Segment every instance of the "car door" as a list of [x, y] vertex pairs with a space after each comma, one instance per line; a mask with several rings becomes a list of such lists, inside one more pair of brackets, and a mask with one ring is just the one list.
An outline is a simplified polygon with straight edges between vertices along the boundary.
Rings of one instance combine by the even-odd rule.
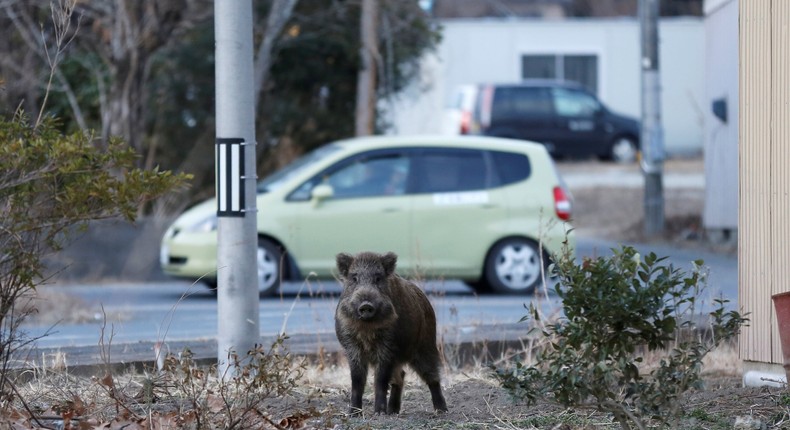
[[533, 141], [545, 144], [551, 153], [554, 139], [555, 119], [550, 96], [547, 88], [539, 87], [511, 86], [495, 87], [491, 103], [490, 128], [485, 134], [500, 137], [507, 137]]
[[290, 221], [296, 245], [290, 250], [304, 276], [312, 271], [322, 276], [331, 273], [335, 265], [335, 257], [338, 252], [355, 253], [363, 251], [385, 252], [392, 251], [398, 254], [400, 259], [408, 260], [409, 214], [410, 200], [405, 190], [410, 168], [410, 158], [403, 151], [371, 151], [342, 161], [330, 167], [300, 187], [294, 194], [303, 199], [310, 194], [309, 190], [321, 185], [331, 187], [331, 197], [296, 202], [298, 210], [294, 210]]
[[507, 209], [503, 194], [489, 189], [494, 180], [490, 157], [482, 150], [443, 148], [428, 148], [415, 155], [413, 162], [414, 195], [413, 199], [411, 253], [417, 268], [417, 276], [421, 271], [434, 276], [467, 277], [479, 273], [492, 238], [498, 235], [497, 230], [503, 228], [507, 218]]
[[603, 108], [596, 98], [586, 92], [576, 89], [559, 87], [550, 89], [556, 114], [557, 132], [557, 143], [559, 152], [566, 155], [577, 156], [586, 156], [601, 153], [603, 146], [608, 144], [606, 127]]

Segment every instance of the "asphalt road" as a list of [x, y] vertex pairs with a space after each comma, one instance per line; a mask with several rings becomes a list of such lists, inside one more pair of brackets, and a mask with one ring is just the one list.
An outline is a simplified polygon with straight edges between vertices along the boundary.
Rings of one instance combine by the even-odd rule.
[[[95, 321], [78, 324], [59, 324], [53, 327], [48, 326], [26, 325], [23, 329], [32, 337], [39, 338], [36, 343], [39, 348], [53, 348], [97, 345], [105, 322], [100, 309], [106, 314], [105, 343], [112, 336], [112, 344], [131, 344], [143, 342], [212, 341], [217, 333], [217, 312], [216, 297], [203, 286], [176, 281], [139, 284], [125, 284], [57, 287], [60, 292], [66, 292], [80, 298], [97, 310]], [[430, 282], [426, 285], [437, 313], [440, 335], [449, 338], [472, 334], [485, 329], [491, 337], [491, 327], [514, 325], [526, 312], [524, 305], [532, 302], [550, 315], [561, 307], [555, 296], [513, 296], [477, 295], [463, 283], [456, 281]], [[291, 283], [284, 285], [282, 296], [260, 299], [260, 324], [262, 336], [272, 336], [282, 332], [312, 339], [318, 344], [335, 343], [333, 317], [340, 288], [335, 282], [313, 281], [304, 283]], [[654, 244], [649, 246], [636, 245], [638, 249], [650, 250], [661, 256], [669, 256], [671, 262], [681, 269], [691, 270], [691, 261], [702, 258], [710, 269], [709, 285], [700, 300], [709, 305], [718, 297], [730, 300], [731, 309], [737, 305], [737, 258], [733, 256]], [[603, 240], [578, 238], [577, 257], [608, 255], [617, 244]]]

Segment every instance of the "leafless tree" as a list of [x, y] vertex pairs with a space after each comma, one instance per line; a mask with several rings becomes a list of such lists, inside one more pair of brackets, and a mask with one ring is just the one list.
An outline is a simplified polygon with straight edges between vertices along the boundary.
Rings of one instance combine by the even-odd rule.
[[[79, 17], [74, 16], [76, 0], [52, 0], [49, 7], [50, 15], [49, 27], [45, 30], [44, 26], [34, 20], [35, 5], [22, 5], [16, 0], [7, 0], [0, 4], [8, 20], [27, 49], [21, 50], [13, 45], [13, 38], [5, 38], [12, 43], [1, 48], [3, 53], [0, 57], [0, 73], [13, 76], [15, 86], [23, 95], [24, 100], [22, 104], [26, 111], [33, 112], [38, 111], [36, 123], [40, 123], [46, 107], [48, 97], [53, 88], [53, 81], [57, 80], [59, 86], [57, 90], [63, 92], [66, 96], [75, 118], [81, 129], [86, 129], [84, 116], [71, 87], [58, 67], [66, 50], [73, 40], [79, 26]], [[37, 104], [37, 91], [41, 83], [36, 74], [30, 71], [38, 68], [39, 61], [44, 63], [49, 71], [44, 90], [44, 99]]]
[[97, 76], [97, 82], [103, 82], [104, 94], [100, 97], [102, 117], [102, 139], [115, 135], [124, 137], [130, 145], [142, 154], [143, 150], [145, 100], [147, 92], [145, 87], [149, 77], [152, 57], [160, 49], [164, 47], [183, 30], [211, 16], [212, 9], [206, 0], [93, 0], [80, 3], [81, 11], [90, 25], [91, 37], [85, 39], [85, 43], [90, 45], [93, 51], [98, 53], [108, 73], [106, 77]]
[[357, 90], [356, 121], [355, 134], [361, 136], [373, 134], [375, 121], [376, 89], [376, 76], [377, 64], [382, 61], [378, 49], [378, 11], [379, 7], [378, 0], [362, 0], [362, 9], [360, 21], [360, 33], [361, 41], [360, 54], [361, 60], [360, 69], [358, 73]]
[[285, 25], [292, 15], [298, 0], [273, 0], [269, 13], [262, 41], [257, 50], [254, 68], [254, 85], [256, 97], [256, 106], [260, 105], [264, 87], [271, 66], [275, 41], [282, 32]]
[[[81, 128], [87, 127], [84, 115], [70, 84], [56, 65], [61, 59], [69, 43], [77, 44], [98, 55], [102, 64], [91, 69], [99, 93], [98, 98], [101, 115], [101, 138], [106, 142], [110, 136], [121, 136], [142, 155], [145, 131], [144, 114], [146, 93], [145, 88], [153, 55], [178, 36], [179, 32], [211, 16], [211, 3], [207, 0], [89, 0], [77, 2], [73, 0], [6, 0], [1, 3], [5, 17], [11, 22], [18, 38], [37, 56], [40, 62], [34, 65], [33, 70], [39, 69], [41, 63], [55, 72], [51, 76], [59, 83], [55, 90], [65, 93], [75, 119]], [[14, 66], [12, 57], [4, 57], [3, 67], [22, 79], [31, 76], [30, 70], [22, 70]], [[46, 29], [40, 20], [51, 10], [54, 25], [52, 29]], [[79, 36], [73, 40], [75, 28], [74, 20], [81, 21], [82, 27]], [[31, 93], [39, 89], [36, 75], [32, 73]]]

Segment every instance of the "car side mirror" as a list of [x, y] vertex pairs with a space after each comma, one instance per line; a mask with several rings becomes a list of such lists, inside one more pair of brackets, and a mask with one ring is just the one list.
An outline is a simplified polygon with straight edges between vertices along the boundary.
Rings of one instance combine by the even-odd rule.
[[594, 116], [599, 118], [603, 117], [606, 112], [606, 111], [603, 105], [599, 103], [597, 109], [595, 109], [594, 114]]
[[717, 117], [721, 121], [726, 124], [728, 119], [727, 114], [727, 98], [717, 99], [712, 101], [712, 111], [715, 117]]
[[332, 186], [327, 184], [319, 184], [312, 189], [311, 194], [311, 198], [314, 207], [317, 207], [319, 203], [323, 201], [332, 197], [334, 193]]

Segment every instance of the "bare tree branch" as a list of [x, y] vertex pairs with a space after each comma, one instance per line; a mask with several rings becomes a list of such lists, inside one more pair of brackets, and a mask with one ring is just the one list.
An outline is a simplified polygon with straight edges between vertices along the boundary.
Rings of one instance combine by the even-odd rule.
[[381, 59], [378, 50], [378, 25], [379, 5], [378, 0], [363, 0], [360, 22], [360, 33], [361, 39], [360, 56], [362, 60], [358, 74], [357, 90], [355, 135], [360, 136], [370, 135], [374, 133], [376, 94], [376, 72], [377, 66]]
[[254, 67], [254, 89], [256, 96], [256, 106], [260, 106], [260, 100], [262, 97], [263, 89], [272, 61], [272, 56], [274, 44], [276, 39], [282, 31], [285, 25], [290, 18], [296, 5], [299, 0], [274, 0], [270, 9], [267, 21], [267, 25], [263, 39], [258, 49]]

